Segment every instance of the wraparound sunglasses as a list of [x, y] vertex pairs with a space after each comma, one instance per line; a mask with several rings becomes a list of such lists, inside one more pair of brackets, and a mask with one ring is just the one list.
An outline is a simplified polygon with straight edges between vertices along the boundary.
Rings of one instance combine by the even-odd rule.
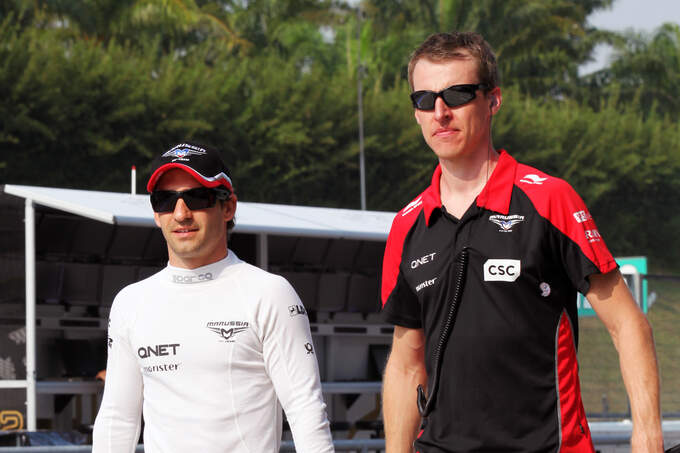
[[169, 212], [174, 211], [177, 201], [181, 198], [190, 210], [206, 209], [213, 207], [218, 199], [225, 200], [229, 199], [231, 195], [230, 191], [214, 188], [199, 187], [183, 191], [165, 191], [161, 190], [152, 192], [150, 197], [152, 208], [156, 213]]
[[487, 88], [485, 84], [462, 84], [451, 86], [441, 91], [437, 92], [427, 90], [423, 90], [414, 92], [410, 95], [414, 108], [421, 110], [434, 110], [436, 99], [440, 96], [448, 107], [456, 107], [465, 104], [475, 99], [477, 90]]

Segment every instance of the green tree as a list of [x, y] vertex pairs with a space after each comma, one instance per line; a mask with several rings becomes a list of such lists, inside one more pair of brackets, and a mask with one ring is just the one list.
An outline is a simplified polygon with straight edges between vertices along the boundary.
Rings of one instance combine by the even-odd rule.
[[331, 6], [330, 0], [252, 0], [248, 1], [236, 0], [223, 0], [211, 3], [219, 5], [225, 19], [247, 42], [251, 43], [255, 52], [279, 46], [286, 48], [285, 43], [280, 41], [281, 36], [286, 34], [282, 30], [292, 23], [304, 22], [318, 26], [331, 23], [334, 16]]
[[[165, 13], [160, 1], [120, 3], [121, 11], [102, 31], [88, 29], [65, 12], [55, 13], [56, 1], [45, 0], [22, 10], [17, 3], [3, 3], [0, 43], [0, 182], [126, 191], [129, 184], [129, 166], [137, 165], [140, 181], [147, 178], [151, 156], [174, 142], [190, 137], [217, 145], [232, 168], [238, 193], [242, 200], [359, 208], [359, 188], [357, 120], [357, 57], [360, 49], [363, 67], [365, 144], [369, 209], [397, 210], [424, 188], [437, 161], [414, 122], [404, 70], [409, 52], [444, 18], [487, 28], [494, 23], [519, 25], [523, 16], [546, 36], [480, 29], [501, 52], [500, 61], [518, 75], [532, 58], [555, 63], [536, 79], [504, 79], [504, 105], [494, 127], [495, 144], [505, 147], [519, 159], [570, 181], [586, 200], [614, 253], [645, 253], [668, 260], [668, 251], [679, 245], [672, 233], [680, 224], [671, 206], [676, 206], [680, 168], [677, 150], [680, 133], [671, 116], [644, 105], [639, 85], [631, 96], [632, 74], [610, 72], [603, 84], [584, 87], [571, 81], [565, 56], [550, 60], [549, 43], [581, 49], [581, 39], [550, 28], [558, 12], [558, 1], [507, 0], [519, 10], [502, 10], [507, 2], [464, 2], [423, 0], [412, 2], [363, 1], [361, 21], [354, 9], [314, 0], [276, 0], [168, 2], [168, 12], [181, 3], [224, 23], [239, 41], [192, 22], [188, 28], [148, 27], [155, 32], [134, 31], [143, 5], [148, 6], [150, 24]], [[579, 9], [564, 22], [580, 24], [580, 14], [609, 2], [563, 1], [562, 6]], [[655, 225], [659, 234], [645, 234], [648, 212], [672, 212]], [[568, 95], [572, 92], [581, 95], [591, 89], [592, 103], [579, 102]], [[658, 82], [672, 88], [672, 70]], [[493, 36], [517, 39], [499, 47]], [[460, 8], [479, 8], [468, 14]]]
[[189, 45], [211, 39], [216, 39], [225, 44], [231, 49], [237, 46], [250, 46], [240, 38], [219, 15], [211, 13], [220, 10], [211, 2], [201, 7], [193, 0], [35, 0], [32, 12], [36, 15], [42, 14], [42, 21], [34, 24], [49, 28], [59, 28], [70, 31], [73, 36], [105, 43], [115, 40], [143, 47], [148, 42], [160, 41], [166, 50]]
[[[680, 153], [675, 152], [680, 145], [680, 129], [674, 121], [654, 114], [646, 117], [639, 114], [640, 106], [633, 104], [622, 106], [614, 96], [596, 110], [571, 100], [557, 101], [553, 99], [539, 100], [523, 97], [514, 89], [506, 90], [503, 106], [494, 126], [494, 143], [498, 146], [506, 147], [515, 157], [570, 182], [581, 195], [593, 214], [610, 248], [615, 255], [638, 254], [649, 254], [654, 256], [658, 263], [672, 264], [677, 258], [672, 254], [680, 244], [675, 232], [680, 222], [680, 214], [676, 213], [679, 200], [677, 194], [680, 187]], [[656, 216], [652, 225], [650, 214], [654, 212], [663, 212], [663, 216]]]
[[613, 0], [425, 0], [415, 2], [395, 2], [388, 0], [364, 0], [361, 5], [368, 17], [373, 35], [369, 40], [373, 48], [372, 55], [380, 56], [380, 63], [389, 62], [389, 70], [378, 71], [378, 76], [391, 83], [395, 78], [385, 77], [383, 73], [402, 73], [407, 55], [429, 34], [441, 31], [475, 31], [481, 33], [494, 48], [499, 58], [499, 68], [505, 85], [518, 85], [526, 93], [537, 95], [561, 93], [569, 93], [570, 86], [577, 78], [577, 67], [588, 60], [596, 44], [613, 39], [612, 34], [592, 28], [587, 23], [587, 16], [600, 9], [611, 6]]
[[617, 95], [621, 102], [639, 102], [642, 112], [649, 112], [653, 109], [662, 114], [669, 114], [676, 119], [680, 113], [680, 100], [677, 95], [680, 90], [680, 24], [666, 23], [652, 34], [630, 32], [624, 35], [625, 39], [617, 44], [612, 64], [593, 77], [599, 79], [606, 95]]

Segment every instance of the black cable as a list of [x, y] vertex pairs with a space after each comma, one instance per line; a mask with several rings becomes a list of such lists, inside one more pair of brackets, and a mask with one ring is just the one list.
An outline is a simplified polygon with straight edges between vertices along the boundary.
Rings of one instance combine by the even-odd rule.
[[454, 292], [449, 311], [444, 323], [434, 354], [435, 366], [433, 376], [432, 385], [429, 394], [429, 398], [425, 396], [425, 393], [422, 385], [418, 385], [417, 392], [417, 404], [421, 417], [426, 417], [431, 412], [437, 391], [443, 350], [446, 345], [455, 321], [465, 280], [469, 254], [467, 247], [464, 247], [455, 259], [456, 272]]

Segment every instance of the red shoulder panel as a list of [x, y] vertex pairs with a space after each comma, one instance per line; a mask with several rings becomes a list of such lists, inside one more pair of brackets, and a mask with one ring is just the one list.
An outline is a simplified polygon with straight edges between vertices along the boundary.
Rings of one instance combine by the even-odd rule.
[[600, 234], [592, 217], [583, 201], [573, 188], [564, 180], [550, 176], [530, 166], [519, 164], [517, 170], [515, 184], [527, 195], [534, 205], [538, 213], [547, 220], [562, 233], [576, 243], [584, 254], [594, 263], [601, 273], [605, 273], [615, 269], [617, 265]]
[[396, 285], [399, 273], [399, 267], [401, 262], [404, 244], [406, 236], [413, 225], [419, 214], [423, 209], [423, 193], [416, 198], [398, 212], [393, 221], [389, 235], [387, 240], [383, 263], [381, 290], [381, 297], [383, 307]]

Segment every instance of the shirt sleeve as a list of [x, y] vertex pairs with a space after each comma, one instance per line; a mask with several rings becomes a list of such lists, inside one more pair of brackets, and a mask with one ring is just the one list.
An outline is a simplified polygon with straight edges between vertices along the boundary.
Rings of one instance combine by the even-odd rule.
[[128, 327], [124, 316], [131, 311], [126, 309], [125, 289], [116, 298], [112, 305], [109, 321], [108, 334], [108, 348], [107, 369], [104, 392], [101, 405], [95, 421], [93, 433], [93, 453], [111, 453], [134, 452], [139, 439], [143, 396], [143, 383], [141, 373], [129, 342], [128, 333]]
[[291, 429], [297, 453], [326, 453], [334, 450], [323, 398], [316, 355], [309, 326], [309, 322], [304, 306], [290, 284], [281, 277], [273, 277], [273, 283], [265, 296], [269, 300], [261, 306], [257, 314], [257, 321], [261, 328], [265, 366], [274, 386], [278, 398], [284, 410]]
[[590, 286], [588, 276], [597, 273], [606, 273], [617, 268], [617, 264], [607, 247], [602, 236], [599, 231], [592, 216], [582, 199], [570, 185], [564, 181], [558, 181], [562, 184], [559, 189], [553, 193], [548, 211], [548, 219], [558, 232], [555, 236], [553, 247], [560, 258], [567, 274], [572, 283], [581, 293], [586, 294]]
[[381, 318], [386, 322], [396, 325], [409, 328], [416, 329], [422, 328], [422, 322], [420, 310], [420, 303], [407, 283], [401, 275], [400, 275], [381, 312]]
[[422, 324], [419, 301], [405, 279], [401, 270], [401, 264], [404, 245], [409, 225], [403, 225], [398, 214], [393, 223], [386, 245], [383, 261], [381, 288], [382, 309], [381, 316], [385, 322], [409, 328], [421, 328]]

